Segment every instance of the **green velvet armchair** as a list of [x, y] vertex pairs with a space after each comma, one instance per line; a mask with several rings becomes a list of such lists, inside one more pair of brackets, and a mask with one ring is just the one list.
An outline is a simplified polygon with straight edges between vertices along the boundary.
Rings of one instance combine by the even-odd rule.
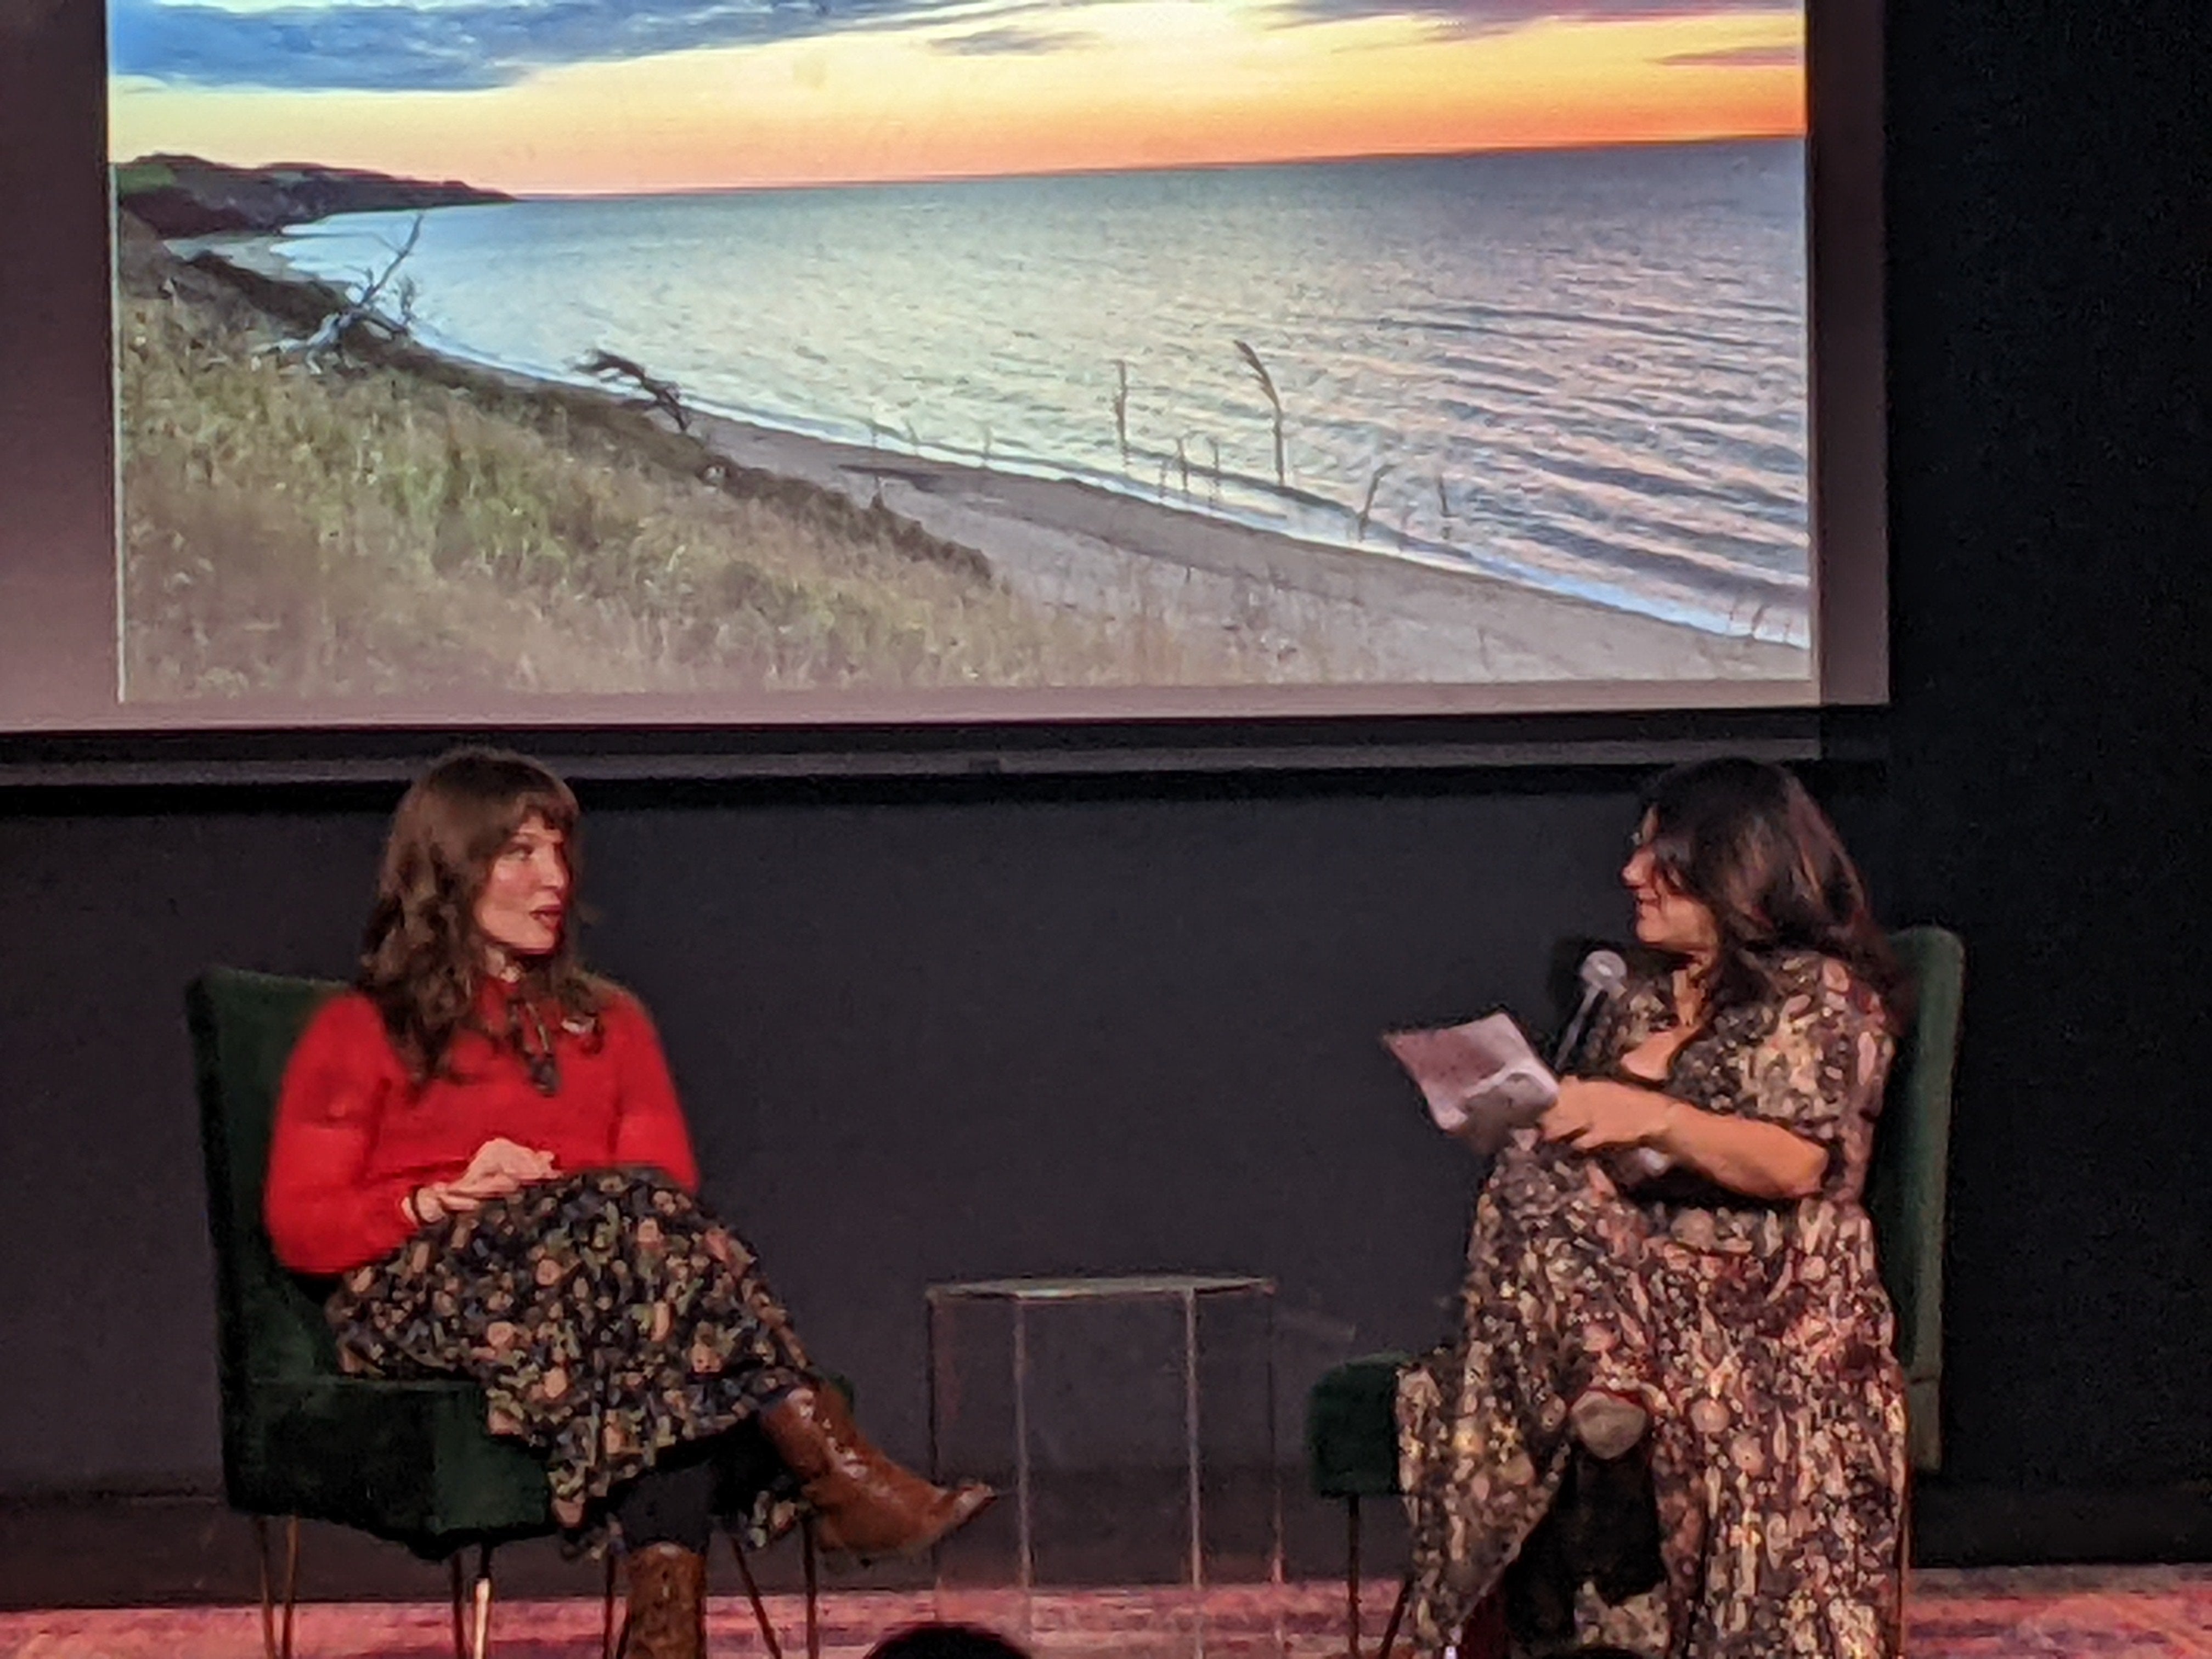
[[1938, 927], [1919, 927], [1893, 933], [1889, 940], [1915, 995], [1914, 1018], [1897, 1058], [1876, 1139], [1865, 1200], [1880, 1245], [1883, 1277], [1896, 1312], [1896, 1348], [1906, 1380], [1909, 1450], [1912, 1469], [1923, 1474], [1939, 1470], [1942, 1462], [1941, 1408], [1943, 1246], [1954, 1082], [1965, 986], [1965, 947], [1956, 934]]
[[[317, 1007], [341, 988], [330, 983], [216, 968], [191, 984], [185, 998], [195, 1059], [217, 1293], [218, 1364], [225, 1490], [230, 1506], [253, 1517], [261, 1549], [263, 1635], [268, 1659], [290, 1659], [301, 1519], [334, 1522], [404, 1546], [422, 1559], [447, 1561], [452, 1575], [454, 1650], [483, 1659], [489, 1628], [492, 1551], [500, 1545], [556, 1531], [543, 1466], [520, 1444], [489, 1434], [481, 1391], [463, 1381], [390, 1382], [343, 1376], [315, 1290], [276, 1261], [262, 1220], [263, 1191], [277, 1097], [289, 1052]], [[289, 1523], [281, 1611], [273, 1590], [268, 1520], [282, 1516]], [[819, 1651], [811, 1528], [805, 1531], [808, 1650]], [[771, 1655], [780, 1649], [742, 1551], [738, 1562]], [[602, 1648], [613, 1648], [613, 1560], [608, 1558]], [[477, 1552], [472, 1595], [463, 1595], [463, 1551]]]
[[[1913, 993], [1914, 1018], [1893, 1067], [1865, 1197], [1880, 1248], [1883, 1277], [1896, 1310], [1896, 1347], [1906, 1380], [1910, 1464], [1916, 1474], [1933, 1472], [1941, 1463], [1942, 1297], [1945, 1203], [1953, 1091], [1964, 990], [1964, 946], [1956, 934], [1938, 927], [1917, 927], [1891, 934], [1889, 941]], [[1309, 1395], [1305, 1443], [1310, 1480], [1316, 1495], [1346, 1504], [1347, 1654], [1360, 1659], [1360, 1506], [1363, 1499], [1399, 1495], [1395, 1405], [1397, 1373], [1411, 1356], [1384, 1352], [1352, 1360], [1325, 1374]], [[1379, 1659], [1390, 1654], [1406, 1601], [1402, 1592], [1382, 1638]]]
[[[489, 1638], [491, 1552], [498, 1544], [554, 1531], [544, 1471], [524, 1448], [487, 1433], [483, 1399], [464, 1382], [376, 1381], [342, 1376], [318, 1297], [276, 1261], [262, 1219], [262, 1198], [277, 1097], [289, 1054], [317, 1007], [340, 988], [328, 983], [214, 969], [188, 988], [187, 1008], [194, 1048], [217, 1291], [218, 1369], [226, 1497], [233, 1508], [254, 1516], [261, 1548], [264, 1650], [289, 1658], [301, 1518], [337, 1522], [403, 1545], [423, 1559], [452, 1564], [456, 1653], [463, 1650], [462, 1551], [473, 1545], [478, 1560], [467, 1646], [480, 1659]], [[280, 1628], [272, 1594], [267, 1521], [277, 1516], [289, 1522]]]

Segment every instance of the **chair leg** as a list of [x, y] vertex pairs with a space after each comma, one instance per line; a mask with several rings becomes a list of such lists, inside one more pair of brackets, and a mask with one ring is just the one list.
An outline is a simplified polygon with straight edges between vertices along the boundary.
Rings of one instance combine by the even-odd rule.
[[807, 1659], [821, 1659], [821, 1643], [818, 1609], [818, 1582], [817, 1543], [812, 1517], [809, 1516], [801, 1522], [805, 1588], [805, 1631]]
[[281, 1633], [277, 1649], [278, 1659], [292, 1659], [300, 1549], [300, 1521], [297, 1516], [286, 1517], [286, 1554]]
[[1403, 1579], [1387, 1625], [1376, 1659], [1389, 1659], [1408, 1606], [1413, 1585], [1413, 1575], [1409, 1571]]
[[770, 1659], [783, 1659], [779, 1639], [767, 1611], [742, 1543], [733, 1532], [727, 1534], [729, 1543]]
[[478, 1551], [477, 1576], [473, 1586], [473, 1613], [470, 1659], [485, 1659], [488, 1650], [493, 1589], [490, 1545], [481, 1545]]
[[267, 1516], [257, 1515], [252, 1518], [258, 1551], [259, 1593], [264, 1659], [278, 1659], [276, 1610]]
[[603, 1609], [602, 1644], [602, 1659], [614, 1659], [616, 1629], [615, 1605], [617, 1569], [615, 1551], [610, 1547], [605, 1550]]
[[1361, 1556], [1361, 1521], [1359, 1497], [1355, 1493], [1346, 1498], [1346, 1659], [1361, 1659], [1361, 1615], [1360, 1594]]
[[1895, 1626], [1893, 1652], [1901, 1656], [1906, 1652], [1909, 1593], [1913, 1566], [1912, 1548], [1913, 1494], [1911, 1475], [1908, 1468], [1901, 1495], [1899, 1525], [1898, 1582], [1895, 1605]]

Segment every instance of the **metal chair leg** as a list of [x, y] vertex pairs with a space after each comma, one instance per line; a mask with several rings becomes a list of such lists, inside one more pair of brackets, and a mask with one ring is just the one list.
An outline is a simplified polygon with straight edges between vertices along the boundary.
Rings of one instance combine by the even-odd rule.
[[733, 1532], [726, 1534], [750, 1601], [770, 1659], [783, 1659], [779, 1639], [767, 1611], [742, 1543]]
[[274, 1588], [270, 1555], [270, 1539], [267, 1516], [257, 1515], [252, 1517], [252, 1525], [256, 1538], [258, 1565], [259, 1601], [264, 1653], [264, 1659], [278, 1659]]
[[1913, 1492], [1911, 1472], [1908, 1467], [1900, 1500], [1898, 1580], [1895, 1600], [1894, 1653], [1901, 1656], [1906, 1652], [1909, 1593], [1913, 1566], [1912, 1541]]
[[473, 1614], [470, 1659], [484, 1659], [488, 1650], [493, 1589], [491, 1570], [491, 1546], [479, 1545], [477, 1575], [473, 1587]]
[[278, 1659], [292, 1659], [300, 1549], [300, 1521], [297, 1516], [286, 1516], [286, 1558], [281, 1632], [276, 1650]]
[[617, 1568], [615, 1552], [612, 1547], [607, 1547], [605, 1557], [605, 1571], [602, 1638], [602, 1659], [614, 1659], [616, 1633], [615, 1607]]
[[1361, 1532], [1360, 1500], [1356, 1493], [1346, 1498], [1346, 1651], [1348, 1659], [1361, 1659], [1361, 1607], [1360, 1604]]
[[805, 1584], [806, 1659], [821, 1659], [821, 1642], [818, 1612], [818, 1583], [817, 1544], [812, 1516], [807, 1516], [801, 1522]]
[[1410, 1571], [1402, 1581], [1377, 1654], [1377, 1659], [1389, 1659], [1409, 1603], [1413, 1586], [1413, 1575]]

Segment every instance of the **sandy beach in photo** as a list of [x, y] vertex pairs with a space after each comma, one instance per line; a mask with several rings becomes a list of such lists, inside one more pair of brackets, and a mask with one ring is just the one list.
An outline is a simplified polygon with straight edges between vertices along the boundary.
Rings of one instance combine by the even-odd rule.
[[1246, 635], [1279, 664], [1280, 680], [1470, 684], [1561, 681], [1788, 680], [1809, 673], [1808, 653], [1790, 646], [1727, 636], [1377, 551], [1362, 552], [1309, 542], [1079, 482], [1037, 478], [769, 430], [708, 415], [695, 423], [707, 442], [736, 462], [883, 504], [938, 536], [978, 550], [1011, 589], [1042, 603], [1127, 625], [1164, 616], [1179, 627]]

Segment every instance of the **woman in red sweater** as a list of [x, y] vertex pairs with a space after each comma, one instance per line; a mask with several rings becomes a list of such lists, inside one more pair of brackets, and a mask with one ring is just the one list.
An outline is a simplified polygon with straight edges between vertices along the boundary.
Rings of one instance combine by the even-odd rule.
[[295, 1272], [338, 1277], [327, 1307], [346, 1369], [381, 1376], [464, 1374], [485, 1389], [491, 1431], [525, 1440], [545, 1460], [557, 1519], [574, 1530], [605, 1522], [629, 1557], [629, 1659], [696, 1659], [702, 1644], [704, 1557], [726, 1453], [744, 1433], [763, 1434], [790, 1477], [750, 1495], [735, 1522], [763, 1543], [808, 1503], [824, 1547], [874, 1554], [926, 1548], [988, 1502], [985, 1487], [939, 1488], [892, 1463], [858, 1433], [835, 1390], [818, 1388], [802, 1346], [744, 1241], [698, 1204], [696, 1162], [653, 1027], [635, 999], [580, 967], [573, 930], [576, 802], [564, 784], [534, 762], [489, 750], [463, 750], [440, 762], [407, 793], [391, 826], [357, 988], [323, 1007], [292, 1054], [278, 1109], [266, 1189], [265, 1221], [278, 1258]]

